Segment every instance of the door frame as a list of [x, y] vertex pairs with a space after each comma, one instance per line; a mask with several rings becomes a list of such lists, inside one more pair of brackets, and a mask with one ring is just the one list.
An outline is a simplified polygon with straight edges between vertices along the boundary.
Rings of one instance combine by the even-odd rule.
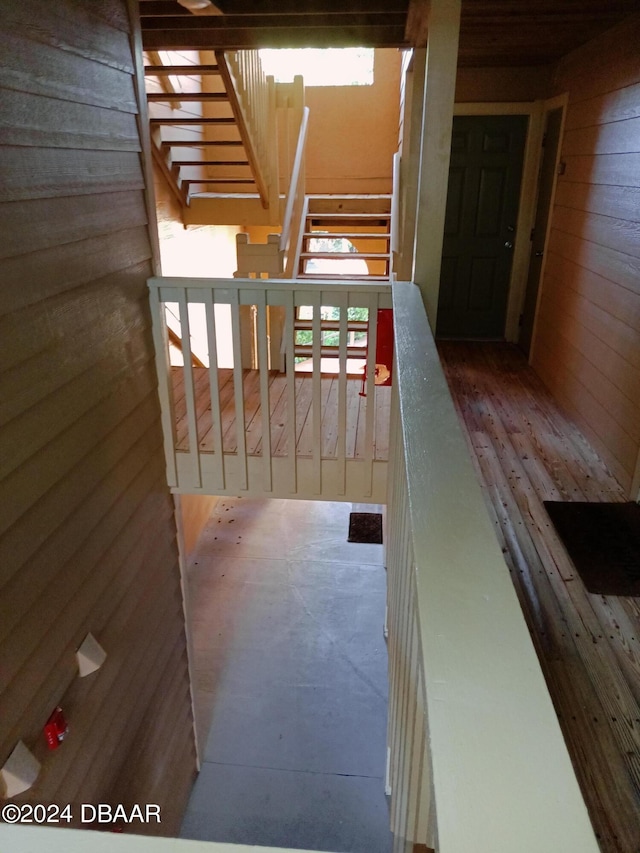
[[[543, 109], [542, 114], [542, 130], [544, 134], [548, 114], [557, 109], [562, 110], [555, 162], [554, 177], [549, 202], [549, 211], [544, 242], [543, 252], [534, 316], [528, 362], [532, 365], [535, 350], [536, 334], [547, 259], [547, 249], [551, 232], [559, 169], [568, 103], [569, 97], [567, 92], [542, 102]], [[534, 201], [534, 222], [537, 211], [538, 195], [538, 186], [536, 186]], [[542, 164], [543, 149], [541, 139], [539, 170]], [[524, 292], [521, 311], [524, 308]]]
[[[542, 157], [542, 145], [546, 112], [555, 106], [548, 106], [560, 99], [523, 102], [463, 102], [454, 104], [454, 116], [511, 115], [527, 115], [528, 123], [523, 162], [516, 234], [508, 293], [504, 335], [506, 340], [514, 343], [518, 341], [520, 316], [523, 310], [531, 247], [531, 232], [534, 226], [537, 203], [538, 176]], [[561, 96], [563, 107], [567, 96]], [[561, 135], [563, 131], [565, 110], [563, 110], [563, 125]]]

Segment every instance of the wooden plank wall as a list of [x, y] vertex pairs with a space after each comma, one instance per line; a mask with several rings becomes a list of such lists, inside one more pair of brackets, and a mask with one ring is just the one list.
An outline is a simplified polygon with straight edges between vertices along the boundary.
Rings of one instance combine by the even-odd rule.
[[640, 16], [636, 16], [566, 57], [556, 70], [555, 93], [570, 92], [561, 159], [566, 165], [565, 174], [559, 177], [531, 363], [555, 396], [574, 417], [629, 494], [640, 447], [640, 66], [637, 49], [640, 38]]
[[[162, 824], [133, 830], [174, 834], [196, 770], [173, 504], [166, 485], [146, 282], [151, 270], [129, 22], [126, 0], [77, 1], [7, 0], [0, 5], [0, 36], [4, 58], [0, 70], [0, 348], [0, 468], [0, 766], [21, 738], [43, 762], [39, 780], [18, 802], [152, 802], [162, 806]], [[109, 654], [101, 670], [82, 680], [77, 677], [75, 650], [90, 630]], [[41, 729], [57, 703], [67, 714], [71, 732], [58, 750], [47, 752]]]

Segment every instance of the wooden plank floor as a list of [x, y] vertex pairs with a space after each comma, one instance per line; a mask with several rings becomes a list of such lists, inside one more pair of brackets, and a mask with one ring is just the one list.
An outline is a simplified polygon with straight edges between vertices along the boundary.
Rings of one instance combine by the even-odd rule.
[[493, 522], [534, 640], [602, 852], [609, 853], [640, 853], [640, 599], [589, 594], [560, 543], [542, 505], [542, 500], [624, 501], [624, 492], [569, 418], [565, 417], [518, 350], [510, 345], [446, 341], [437, 345]]
[[[361, 379], [349, 378], [347, 382], [346, 459], [365, 458], [366, 414], [369, 398], [360, 396], [362, 385]], [[286, 375], [276, 372], [269, 372], [269, 401], [272, 456], [284, 456], [288, 455], [287, 402]], [[247, 455], [252, 456], [262, 454], [263, 417], [260, 399], [259, 370], [243, 370], [243, 378]], [[321, 401], [322, 457], [327, 459], [336, 458], [338, 453], [338, 376], [323, 375], [321, 379]], [[312, 378], [310, 374], [296, 374], [296, 448], [298, 456], [309, 457], [313, 456], [313, 435]], [[233, 369], [219, 369], [218, 377], [224, 453], [236, 453], [237, 439]], [[200, 452], [214, 451], [208, 368], [193, 368]], [[378, 386], [375, 390], [374, 459], [388, 461], [390, 393], [392, 388]], [[180, 367], [172, 367], [172, 373], [177, 443], [177, 450], [184, 451], [189, 450], [189, 443], [184, 385], [184, 370]]]

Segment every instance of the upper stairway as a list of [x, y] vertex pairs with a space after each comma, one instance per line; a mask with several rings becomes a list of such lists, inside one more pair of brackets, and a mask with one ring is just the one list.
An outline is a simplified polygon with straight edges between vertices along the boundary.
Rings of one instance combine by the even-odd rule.
[[[278, 225], [281, 215], [278, 167], [277, 110], [276, 83], [264, 74], [257, 51], [188, 51], [150, 50], [145, 53], [145, 83], [149, 108], [150, 134], [153, 157], [183, 211], [183, 219], [195, 200], [216, 202], [209, 207], [216, 209], [219, 223], [235, 224], [239, 220], [237, 207], [224, 203], [242, 199], [255, 220]], [[287, 93], [280, 92], [280, 106], [288, 106]]]
[[339, 279], [389, 281], [391, 269], [391, 195], [375, 195], [355, 196], [309, 196], [307, 200], [297, 274], [300, 279]]

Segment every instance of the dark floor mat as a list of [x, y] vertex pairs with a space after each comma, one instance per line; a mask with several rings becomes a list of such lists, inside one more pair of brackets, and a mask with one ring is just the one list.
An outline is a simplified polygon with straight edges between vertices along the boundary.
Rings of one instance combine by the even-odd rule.
[[368, 513], [350, 512], [348, 542], [356, 543], [379, 544], [383, 544], [382, 521], [382, 515], [379, 513]]
[[545, 501], [544, 505], [588, 592], [607, 595], [640, 596], [640, 505], [633, 502], [617, 503], [555, 502]]

